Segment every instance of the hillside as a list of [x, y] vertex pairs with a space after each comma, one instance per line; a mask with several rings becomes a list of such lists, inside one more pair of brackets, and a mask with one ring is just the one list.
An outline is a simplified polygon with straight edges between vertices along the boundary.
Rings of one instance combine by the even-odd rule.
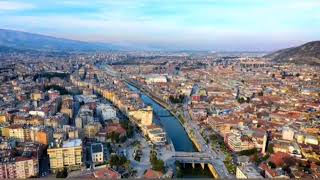
[[4, 29], [0, 29], [0, 47], [4, 48], [5, 47], [11, 48], [19, 50], [26, 50], [49, 51], [65, 51], [69, 52], [90, 51], [103, 51], [118, 50], [122, 48], [110, 44], [102, 43], [93, 43], [71, 40], [42, 35], [29, 33], [25, 32], [9, 30]]
[[270, 59], [275, 62], [289, 63], [302, 64], [316, 65], [320, 65], [320, 41], [314, 41], [302, 45], [300, 46], [286, 49], [280, 50], [265, 56], [265, 57]]

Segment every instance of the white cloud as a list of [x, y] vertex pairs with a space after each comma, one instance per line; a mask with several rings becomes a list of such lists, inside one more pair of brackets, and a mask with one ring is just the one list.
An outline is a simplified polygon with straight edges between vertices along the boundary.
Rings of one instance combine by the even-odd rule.
[[0, 1], [0, 11], [14, 11], [21, 10], [30, 9], [34, 8], [34, 5], [29, 3], [16, 2], [8, 1]]

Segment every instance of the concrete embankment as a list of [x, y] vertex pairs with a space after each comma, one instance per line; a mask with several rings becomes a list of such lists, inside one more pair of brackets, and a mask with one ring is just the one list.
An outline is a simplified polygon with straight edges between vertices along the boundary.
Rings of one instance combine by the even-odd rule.
[[[194, 145], [197, 151], [201, 151], [201, 146], [194, 135], [193, 135], [192, 131], [188, 131], [186, 125], [187, 121], [185, 120], [183, 116], [179, 116], [174, 112], [172, 112], [172, 108], [164, 101], [156, 96], [152, 93], [145, 89], [140, 87], [139, 85], [131, 81], [125, 80], [127, 83], [135, 87], [141, 91], [143, 93], [150, 97], [156, 102], [166, 109], [173, 116], [177, 119], [178, 119], [180, 123], [184, 129], [190, 139]], [[219, 178], [219, 176], [216, 170], [212, 164], [208, 164], [208, 167], [210, 171], [214, 178]]]

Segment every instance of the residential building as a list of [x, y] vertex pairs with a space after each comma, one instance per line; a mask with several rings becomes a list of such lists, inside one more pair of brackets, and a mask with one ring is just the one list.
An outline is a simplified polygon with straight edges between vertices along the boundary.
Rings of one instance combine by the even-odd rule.
[[239, 179], [261, 179], [263, 178], [258, 171], [255, 165], [251, 164], [245, 164], [241, 166], [238, 166], [236, 169], [236, 178]]
[[15, 159], [16, 163], [16, 178], [20, 179], [24, 179], [32, 177], [36, 177], [38, 175], [39, 171], [39, 164], [38, 159], [34, 157], [30, 158], [22, 157], [18, 157]]
[[93, 143], [93, 145], [92, 143], [90, 147], [91, 157], [91, 161], [94, 163], [103, 163], [104, 161], [104, 155], [103, 144], [101, 143]]
[[292, 141], [294, 137], [294, 133], [293, 129], [287, 126], [285, 126], [284, 128], [283, 126], [282, 133], [282, 139]]
[[50, 159], [50, 169], [54, 172], [65, 167], [67, 167], [73, 169], [79, 169], [81, 166], [83, 161], [82, 160], [82, 141], [79, 139], [73, 139], [75, 140], [71, 140], [63, 142], [62, 146], [58, 145], [55, 147], [49, 147], [47, 151]]

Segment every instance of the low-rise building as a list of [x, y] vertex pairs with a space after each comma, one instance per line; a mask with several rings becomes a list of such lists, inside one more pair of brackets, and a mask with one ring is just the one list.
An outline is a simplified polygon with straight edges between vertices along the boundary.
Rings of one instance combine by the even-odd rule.
[[236, 178], [239, 179], [261, 179], [263, 178], [258, 171], [255, 165], [251, 164], [245, 164], [241, 166], [238, 166], [236, 169]]

